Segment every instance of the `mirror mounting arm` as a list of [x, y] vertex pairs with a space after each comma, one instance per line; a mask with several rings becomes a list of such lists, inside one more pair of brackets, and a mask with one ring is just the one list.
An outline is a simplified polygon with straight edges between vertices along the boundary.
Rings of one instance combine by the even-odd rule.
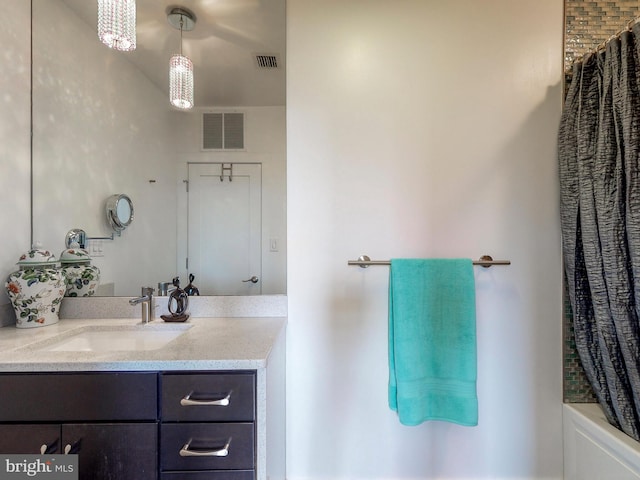
[[71, 248], [72, 244], [77, 243], [80, 248], [85, 249], [87, 240], [114, 240], [114, 233], [112, 233], [110, 237], [87, 237], [86, 232], [79, 228], [75, 228], [66, 233], [65, 242], [66, 248]]

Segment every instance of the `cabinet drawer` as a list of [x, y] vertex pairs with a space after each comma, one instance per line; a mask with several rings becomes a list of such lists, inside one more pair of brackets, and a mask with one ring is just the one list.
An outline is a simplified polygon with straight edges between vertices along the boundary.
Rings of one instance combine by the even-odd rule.
[[72, 421], [155, 420], [157, 416], [157, 377], [156, 373], [136, 372], [135, 373], [39, 374], [0, 374], [0, 421], [27, 421], [31, 422], [44, 421], [53, 421], [57, 422]]
[[255, 472], [252, 470], [226, 470], [224, 471], [205, 471], [197, 472], [193, 471], [167, 472], [162, 473], [160, 479], [163, 480], [255, 480]]
[[[161, 470], [250, 470], [254, 468], [255, 456], [254, 423], [174, 423], [161, 425], [160, 453], [161, 463]], [[222, 454], [225, 449], [227, 454]]]
[[161, 375], [162, 417], [163, 422], [198, 421], [254, 421], [255, 415], [255, 373], [207, 374], [165, 374]]

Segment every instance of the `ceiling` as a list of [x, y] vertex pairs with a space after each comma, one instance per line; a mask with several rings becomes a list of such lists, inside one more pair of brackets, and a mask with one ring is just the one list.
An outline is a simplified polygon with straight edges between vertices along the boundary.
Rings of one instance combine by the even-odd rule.
[[[180, 52], [180, 32], [171, 26], [167, 19], [167, 11], [174, 7], [182, 7], [194, 12], [196, 19], [195, 29], [183, 33], [182, 53], [191, 58], [194, 65], [195, 107], [240, 106], [280, 106], [285, 104], [285, 0], [182, 0], [178, 2], [167, 0], [136, 0], [137, 34], [137, 49], [132, 52], [122, 52], [160, 89], [168, 92], [169, 86], [168, 73], [170, 56]], [[94, 29], [97, 24], [97, 2], [85, 0], [62, 0]], [[257, 54], [276, 55], [278, 68], [259, 68], [255, 58]]]

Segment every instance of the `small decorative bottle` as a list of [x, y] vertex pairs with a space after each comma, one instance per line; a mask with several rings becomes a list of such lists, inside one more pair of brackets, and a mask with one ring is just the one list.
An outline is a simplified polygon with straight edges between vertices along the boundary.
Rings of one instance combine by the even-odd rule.
[[45, 326], [57, 323], [59, 318], [60, 305], [65, 292], [64, 276], [56, 267], [56, 258], [48, 251], [35, 246], [21, 257], [17, 263], [19, 269], [8, 276], [5, 285], [16, 315], [16, 328], [29, 328]]

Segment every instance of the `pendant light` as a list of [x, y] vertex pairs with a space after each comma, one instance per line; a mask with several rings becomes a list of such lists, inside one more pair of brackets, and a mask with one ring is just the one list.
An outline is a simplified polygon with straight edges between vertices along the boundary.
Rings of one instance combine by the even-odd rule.
[[102, 43], [113, 49], [121, 51], [132, 51], [136, 49], [136, 4], [135, 0], [98, 0], [98, 36]]
[[173, 55], [170, 60], [170, 68], [169, 72], [170, 80], [170, 103], [176, 107], [182, 109], [189, 109], [193, 107], [194, 103], [194, 88], [193, 65], [192, 61], [187, 57], [182, 54], [182, 35], [183, 31], [190, 31], [194, 28], [196, 19], [192, 12], [179, 6], [170, 10], [168, 17], [169, 23], [175, 28], [180, 30], [180, 54]]

